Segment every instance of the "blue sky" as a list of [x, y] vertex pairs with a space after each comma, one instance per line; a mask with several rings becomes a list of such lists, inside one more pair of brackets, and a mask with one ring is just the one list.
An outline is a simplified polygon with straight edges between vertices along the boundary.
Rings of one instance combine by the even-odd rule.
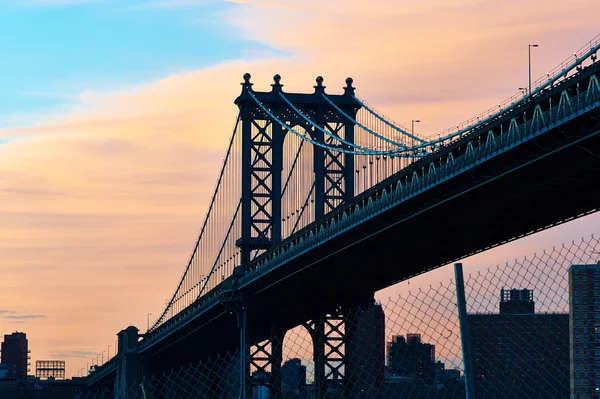
[[244, 40], [219, 18], [230, 8], [244, 6], [221, 1], [210, 0], [192, 1], [173, 0], [164, 2], [134, 1], [16, 0], [0, 6], [2, 21], [0, 28], [0, 103], [0, 127], [10, 127], [13, 117], [53, 111], [57, 108], [77, 101], [77, 94], [85, 90], [116, 90], [151, 81], [181, 71], [196, 69], [226, 60], [244, 58], [251, 51], [271, 52], [267, 45]]

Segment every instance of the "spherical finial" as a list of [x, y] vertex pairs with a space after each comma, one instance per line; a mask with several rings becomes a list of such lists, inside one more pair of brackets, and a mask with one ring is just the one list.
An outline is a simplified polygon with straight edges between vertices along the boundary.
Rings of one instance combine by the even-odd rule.
[[251, 78], [251, 77], [250, 73], [245, 73], [243, 76], [244, 81], [247, 83], [248, 83]]
[[345, 80], [346, 86], [344, 89], [344, 94], [351, 97], [354, 96], [355, 89], [352, 85], [353, 83], [353, 79], [350, 77], [349, 77]]
[[281, 79], [281, 76], [279, 74], [275, 74], [273, 78], [274, 82], [277, 84], [279, 84]]
[[327, 87], [323, 85], [323, 82], [324, 80], [322, 76], [318, 76], [316, 79], [316, 83], [318, 83], [314, 86], [313, 86], [315, 90], [315, 94], [319, 94], [320, 95], [325, 93], [325, 88]]

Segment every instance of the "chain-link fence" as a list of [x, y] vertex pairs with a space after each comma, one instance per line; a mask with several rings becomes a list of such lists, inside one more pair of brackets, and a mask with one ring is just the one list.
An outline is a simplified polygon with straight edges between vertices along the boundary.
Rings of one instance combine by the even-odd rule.
[[[461, 337], [457, 299], [457, 283], [453, 280], [435, 282], [425, 288], [406, 290], [409, 286], [403, 283], [396, 295], [384, 299], [366, 301], [362, 307], [349, 310], [343, 309], [318, 321], [309, 321], [280, 336], [253, 346], [249, 353], [250, 368], [245, 397], [254, 399], [363, 398], [466, 398], [466, 390], [473, 389], [470, 398], [570, 398], [571, 373], [575, 380], [573, 390], [585, 390], [586, 378], [596, 378], [586, 366], [574, 364], [572, 351], [588, 351], [588, 344], [579, 345], [569, 332], [570, 292], [569, 271], [572, 264], [595, 264], [600, 258], [600, 241], [592, 236], [484, 270], [472, 271], [465, 263], [464, 287], [467, 311], [465, 321], [469, 338]], [[167, 373], [149, 378], [130, 388], [128, 398], [240, 398], [240, 354], [236, 353], [199, 363], [184, 365]], [[574, 319], [600, 328], [600, 320], [589, 319], [585, 310], [571, 306]], [[572, 297], [577, 298], [578, 289], [593, 290], [594, 273], [583, 287], [575, 280], [571, 283]], [[103, 398], [107, 396], [89, 393], [81, 398]], [[596, 273], [598, 284], [595, 289], [600, 291], [600, 264]], [[468, 350], [470, 365], [464, 356], [463, 349]]]

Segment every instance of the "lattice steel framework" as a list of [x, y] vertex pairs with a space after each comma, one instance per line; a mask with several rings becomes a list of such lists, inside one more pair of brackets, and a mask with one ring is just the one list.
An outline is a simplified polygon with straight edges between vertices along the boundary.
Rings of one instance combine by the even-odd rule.
[[[235, 101], [240, 110], [242, 125], [242, 222], [241, 237], [235, 242], [241, 249], [241, 266], [250, 263], [252, 251], [267, 249], [281, 242], [282, 198], [282, 172], [284, 157], [283, 145], [287, 131], [256, 103], [256, 99], [266, 107], [272, 115], [292, 127], [304, 129], [313, 140], [320, 143], [333, 145], [334, 135], [349, 143], [354, 142], [354, 123], [350, 120], [355, 118], [360, 106], [354, 98], [352, 79], [348, 78], [344, 94], [328, 96], [329, 102], [324, 99], [325, 88], [322, 77], [318, 77], [314, 94], [283, 94], [279, 75], [275, 75], [271, 92], [254, 92], [250, 74], [245, 74], [241, 94]], [[313, 148], [314, 198], [314, 218], [318, 219], [354, 196], [354, 154], [340, 152], [327, 148]], [[306, 117], [315, 122], [319, 129], [307, 122]], [[338, 112], [330, 102], [343, 111], [345, 115]], [[325, 137], [325, 129], [333, 135]]]

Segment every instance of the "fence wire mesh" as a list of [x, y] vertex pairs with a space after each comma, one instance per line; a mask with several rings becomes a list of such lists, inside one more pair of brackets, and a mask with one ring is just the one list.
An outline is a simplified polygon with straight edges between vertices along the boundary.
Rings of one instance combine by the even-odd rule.
[[[466, 398], [465, 374], [473, 382], [474, 398], [595, 398], [596, 376], [590, 366], [577, 362], [579, 350], [583, 359], [593, 355], [593, 334], [584, 329], [580, 339], [569, 332], [572, 326], [600, 328], [600, 320], [586, 316], [585, 309], [580, 312], [577, 290], [581, 288], [569, 273], [571, 265], [594, 264], [600, 259], [600, 241], [592, 236], [486, 269], [473, 271], [465, 264], [464, 288], [466, 296], [468, 346], [463, 348], [457, 304], [457, 286], [454, 280], [438, 281], [428, 286], [408, 291], [405, 283], [398, 289], [399, 293], [384, 299], [366, 301], [360, 308], [339, 310], [317, 321], [307, 321], [284, 334], [254, 345], [248, 352], [249, 374], [245, 398], [259, 399], [416, 398]], [[176, 368], [167, 373], [147, 377], [142, 383], [129, 387], [127, 398], [240, 398], [240, 354], [236, 353]], [[585, 295], [596, 295], [600, 306], [600, 264], [595, 275], [598, 284], [595, 289], [586, 286]], [[87, 392], [79, 398], [106, 398], [99, 393]], [[463, 349], [470, 355], [470, 369], [463, 355]]]

